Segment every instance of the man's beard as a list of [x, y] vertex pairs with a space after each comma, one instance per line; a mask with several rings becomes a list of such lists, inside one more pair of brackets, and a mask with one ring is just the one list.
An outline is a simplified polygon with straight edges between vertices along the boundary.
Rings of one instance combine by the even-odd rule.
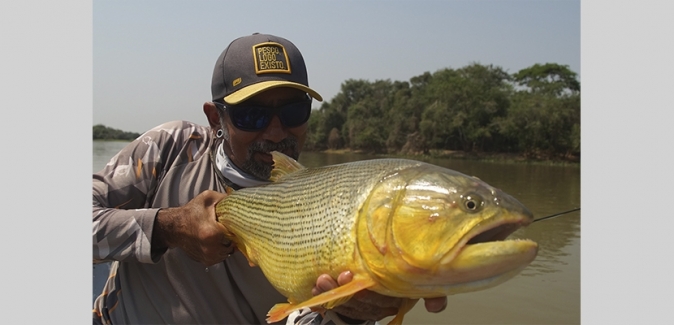
[[253, 159], [253, 154], [259, 152], [268, 154], [273, 151], [277, 151], [285, 153], [286, 149], [290, 151], [286, 154], [296, 160], [298, 159], [299, 155], [298, 140], [293, 137], [289, 137], [278, 143], [274, 143], [267, 141], [254, 142], [249, 146], [246, 158], [241, 168], [246, 172], [262, 180], [269, 180], [273, 166], [263, 162], [259, 162]]

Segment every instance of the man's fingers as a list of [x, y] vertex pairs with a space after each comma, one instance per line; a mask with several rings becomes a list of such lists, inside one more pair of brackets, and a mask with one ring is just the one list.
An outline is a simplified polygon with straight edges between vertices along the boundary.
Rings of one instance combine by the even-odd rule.
[[338, 277], [337, 282], [340, 286], [348, 283], [353, 280], [353, 275], [350, 271], [346, 271], [341, 273], [340, 274]]
[[337, 282], [330, 276], [326, 274], [320, 275], [317, 281], [317, 287], [322, 290], [322, 292], [328, 291], [338, 287], [339, 286]]
[[425, 307], [428, 312], [437, 313], [443, 311], [447, 306], [447, 298], [445, 297], [440, 297], [436, 298], [425, 298], [424, 301]]
[[222, 246], [220, 253], [221, 251], [221, 255], [224, 255], [225, 259], [226, 258], [233, 254], [235, 251], [234, 245], [230, 246], [231, 247]]
[[208, 203], [210, 204], [208, 205], [215, 205], [220, 201], [226, 197], [227, 197], [227, 194], [218, 192], [213, 192], [211, 197], [212, 201]]
[[206, 191], [200, 193], [195, 199], [197, 198], [201, 200], [202, 200], [204, 206], [207, 207], [216, 205], [219, 201], [226, 197], [227, 195], [226, 193], [222, 193], [215, 191], [210, 190], [206, 190]]
[[359, 303], [364, 304], [368, 304], [375, 305], [381, 307], [388, 307], [398, 309], [403, 299], [394, 297], [387, 296], [368, 290], [364, 290], [359, 292], [354, 295], [355, 300]]

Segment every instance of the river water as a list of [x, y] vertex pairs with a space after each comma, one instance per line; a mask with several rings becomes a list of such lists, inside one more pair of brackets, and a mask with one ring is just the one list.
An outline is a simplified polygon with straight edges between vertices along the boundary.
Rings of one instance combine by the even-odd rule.
[[[539, 253], [535, 260], [519, 275], [503, 284], [487, 290], [456, 295], [448, 297], [448, 306], [443, 312], [436, 314], [426, 312], [421, 301], [405, 318], [405, 324], [580, 324], [580, 211], [534, 223], [514, 233], [511, 237], [532, 239], [539, 244]], [[475, 176], [515, 197], [532, 211], [537, 218], [580, 207], [580, 166], [558, 166], [478, 162], [458, 159], [423, 159], [428, 162]], [[334, 154], [303, 152], [299, 162], [309, 167], [375, 158], [375, 156], [359, 154]], [[127, 142], [117, 142], [93, 141], [93, 170], [98, 172]], [[93, 297], [98, 296], [107, 276], [107, 264], [98, 264], [93, 267]], [[385, 324], [391, 319], [387, 318], [380, 323]]]

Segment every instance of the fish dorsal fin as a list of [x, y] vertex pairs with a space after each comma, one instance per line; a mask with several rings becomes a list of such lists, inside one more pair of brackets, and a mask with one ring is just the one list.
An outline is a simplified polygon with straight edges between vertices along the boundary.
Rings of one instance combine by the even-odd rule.
[[306, 168], [292, 158], [280, 152], [276, 151], [272, 151], [271, 153], [273, 161], [273, 168], [269, 180], [275, 182], [282, 178], [284, 176], [291, 173], [295, 172]]

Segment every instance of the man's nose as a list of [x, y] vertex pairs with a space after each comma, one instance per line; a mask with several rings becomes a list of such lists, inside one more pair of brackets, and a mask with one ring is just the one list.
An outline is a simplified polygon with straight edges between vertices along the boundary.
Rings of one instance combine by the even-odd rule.
[[270, 122], [263, 132], [262, 137], [264, 140], [268, 140], [272, 142], [277, 143], [281, 141], [286, 138], [288, 134], [285, 128], [282, 124], [278, 116], [275, 115]]

